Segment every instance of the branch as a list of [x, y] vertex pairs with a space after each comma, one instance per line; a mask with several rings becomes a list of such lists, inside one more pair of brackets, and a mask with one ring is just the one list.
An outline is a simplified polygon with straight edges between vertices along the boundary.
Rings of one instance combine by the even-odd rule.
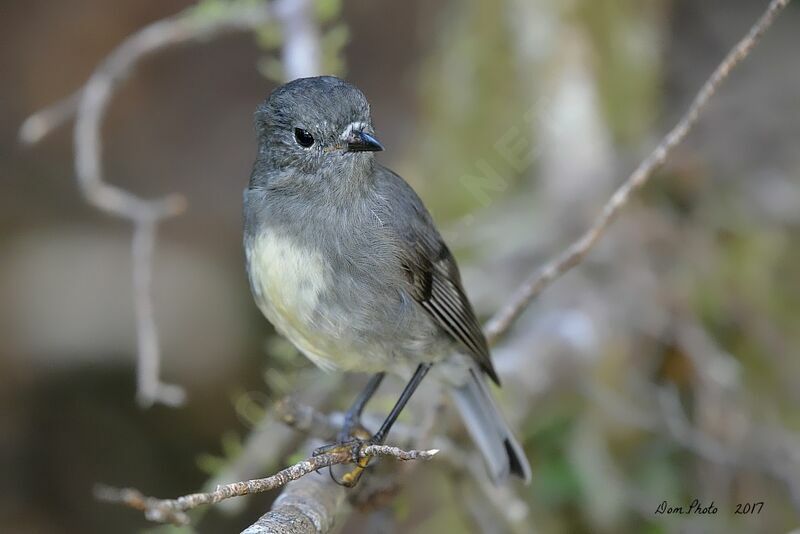
[[[132, 244], [133, 288], [137, 333], [137, 399], [142, 406], [149, 406], [157, 402], [173, 406], [182, 404], [186, 397], [182, 388], [160, 382], [160, 350], [151, 294], [152, 262], [158, 223], [162, 220], [180, 214], [186, 207], [184, 196], [175, 194], [156, 199], [144, 199], [129, 191], [106, 182], [103, 177], [101, 127], [112, 98], [120, 85], [143, 58], [177, 45], [205, 40], [232, 32], [256, 30], [273, 18], [272, 3], [233, 2], [220, 12], [208, 13], [200, 6], [150, 24], [128, 37], [101, 62], [84, 86], [69, 97], [29, 117], [22, 125], [19, 135], [23, 143], [35, 143], [72, 116], [76, 115], [74, 135], [75, 168], [79, 186], [87, 202], [101, 211], [132, 221], [134, 228]], [[274, 17], [293, 31], [287, 31], [284, 46], [285, 71], [289, 77], [307, 76], [319, 70], [319, 38], [312, 18], [309, 14], [310, 4], [307, 0], [296, 2], [281, 0], [274, 5]]]
[[276, 417], [284, 424], [299, 432], [305, 433], [329, 442], [335, 440], [341, 428], [343, 416], [340, 421], [335, 421], [333, 416], [324, 414], [309, 405], [300, 403], [289, 396], [277, 402], [273, 408]]
[[[144, 512], [147, 519], [157, 522], [169, 522], [182, 525], [190, 522], [185, 512], [202, 505], [218, 503], [229, 498], [264, 492], [283, 486], [308, 474], [329, 466], [352, 463], [352, 453], [349, 449], [310, 457], [280, 471], [269, 477], [221, 485], [214, 492], [189, 494], [175, 499], [161, 499], [144, 496], [139, 490], [128, 488], [122, 489], [100, 486], [95, 490], [95, 495], [98, 500], [111, 503], [120, 503]], [[428, 460], [438, 453], [438, 449], [422, 450], [403, 450], [397, 447], [382, 445], [367, 445], [358, 452], [359, 458], [378, 457], [391, 457], [399, 461]]]
[[[278, 402], [275, 409], [269, 410], [247, 435], [240, 454], [229, 462], [206, 483], [202, 491], [209, 491], [229, 481], [242, 480], [262, 476], [265, 470], [280, 467], [282, 461], [299, 445], [297, 433], [293, 429], [280, 421], [284, 413], [278, 408], [292, 401]], [[331, 375], [322, 380], [312, 368], [300, 373], [295, 381], [297, 400], [292, 402], [296, 405], [319, 406], [328, 404], [333, 393], [338, 390], [342, 382], [341, 376]], [[312, 430], [314, 437], [318, 437], [325, 443], [332, 443], [335, 439], [338, 429], [328, 434], [323, 429], [333, 426], [329, 424]], [[241, 499], [227, 501], [220, 506], [225, 512], [231, 514], [243, 509], [245, 502]], [[302, 419], [298, 414], [306, 408], [299, 408], [296, 417]], [[324, 419], [323, 415], [318, 420]]]
[[629, 201], [632, 194], [645, 185], [662, 166], [672, 152], [685, 138], [697, 122], [704, 108], [733, 71], [752, 51], [761, 38], [790, 0], [772, 0], [765, 12], [744, 37], [726, 56], [702, 87], [686, 113], [650, 154], [614, 193], [592, 225], [582, 236], [546, 265], [532, 274], [513, 294], [508, 303], [491, 318], [485, 329], [487, 339], [491, 345], [506, 333], [514, 322], [538, 295], [558, 278], [577, 265], [581, 263]]
[[181, 388], [162, 383], [160, 379], [160, 350], [151, 294], [152, 260], [155, 245], [157, 225], [160, 220], [179, 214], [185, 207], [183, 196], [171, 195], [148, 201], [128, 191], [105, 182], [102, 173], [102, 155], [101, 128], [104, 117], [117, 87], [141, 59], [157, 51], [186, 42], [208, 38], [232, 31], [255, 29], [270, 19], [266, 6], [250, 7], [244, 9], [234, 7], [218, 17], [206, 19], [195, 9], [152, 23], [123, 41], [96, 69], [80, 93], [74, 134], [75, 166], [78, 182], [87, 201], [98, 209], [131, 221], [135, 228], [132, 242], [133, 286], [138, 345], [137, 372], [137, 399], [143, 407], [158, 402], [174, 406], [183, 403], [185, 395]]
[[334, 523], [341, 515], [346, 493], [344, 487], [336, 486], [328, 476], [308, 476], [287, 485], [272, 505], [270, 510], [241, 533], [244, 534], [302, 534], [327, 532], [332, 529]]
[[124, 40], [95, 70], [87, 84], [71, 95], [33, 114], [24, 121], [19, 132], [20, 141], [27, 144], [35, 144], [77, 113], [83, 95], [93, 78], [104, 77], [116, 90], [116, 84], [122, 82], [141, 60], [148, 56], [171, 47], [194, 41], [201, 41], [232, 32], [254, 30], [269, 21], [272, 17], [266, 5], [240, 4], [232, 3], [227, 9], [212, 16], [203, 13], [201, 9], [191, 8], [172, 16], [154, 22], [144, 27]]
[[69, 96], [41, 110], [36, 112], [25, 120], [19, 129], [18, 136], [20, 142], [27, 145], [32, 145], [38, 143], [47, 135], [74, 116], [81, 96], [81, 90], [79, 90]]

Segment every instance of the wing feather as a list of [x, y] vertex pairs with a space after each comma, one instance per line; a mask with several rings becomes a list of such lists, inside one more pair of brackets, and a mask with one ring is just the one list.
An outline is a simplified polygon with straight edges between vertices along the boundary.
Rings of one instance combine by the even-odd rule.
[[472, 356], [485, 373], [499, 385], [499, 380], [492, 364], [487, 342], [470, 303], [464, 291], [456, 261], [439, 234], [428, 212], [415, 192], [400, 176], [381, 166], [376, 166], [376, 186], [382, 199], [392, 199], [392, 203], [382, 202], [380, 209], [390, 212], [385, 218], [389, 239], [396, 244], [396, 253], [408, 284], [407, 291], [431, 317], [437, 325], [462, 347], [466, 354]]
[[493, 367], [487, 343], [470, 303], [461, 285], [460, 277], [454, 258], [443, 242], [439, 241], [437, 250], [432, 254], [429, 247], [416, 247], [416, 260], [406, 266], [406, 272], [410, 273], [414, 288], [412, 295], [431, 316], [440, 327], [466, 350], [473, 357], [492, 380], [499, 384], [499, 380]]

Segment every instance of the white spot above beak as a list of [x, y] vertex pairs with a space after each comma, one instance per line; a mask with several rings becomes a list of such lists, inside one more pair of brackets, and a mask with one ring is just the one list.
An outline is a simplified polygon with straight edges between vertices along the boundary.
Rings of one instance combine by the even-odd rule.
[[351, 135], [354, 131], [360, 132], [366, 129], [368, 125], [362, 121], [357, 121], [351, 123], [345, 128], [340, 137], [340, 139], [345, 141], [348, 140]]

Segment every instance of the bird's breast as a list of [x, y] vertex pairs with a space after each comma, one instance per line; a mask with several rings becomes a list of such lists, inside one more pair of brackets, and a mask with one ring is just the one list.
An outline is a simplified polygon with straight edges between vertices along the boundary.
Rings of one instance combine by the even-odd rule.
[[279, 331], [289, 339], [318, 364], [326, 366], [317, 360], [324, 357], [323, 351], [314, 341], [317, 337], [314, 323], [320, 299], [329, 282], [327, 265], [320, 253], [272, 230], [266, 230], [253, 237], [247, 248], [248, 269], [255, 298], [260, 309]]

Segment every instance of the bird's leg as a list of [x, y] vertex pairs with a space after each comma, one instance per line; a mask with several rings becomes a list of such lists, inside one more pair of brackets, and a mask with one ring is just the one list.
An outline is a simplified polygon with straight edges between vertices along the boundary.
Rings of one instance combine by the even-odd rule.
[[339, 434], [339, 442], [342, 443], [349, 441], [352, 437], [357, 437], [354, 431], [362, 430], [361, 425], [361, 416], [366, 405], [374, 395], [381, 383], [385, 375], [384, 371], [373, 375], [365, 387], [356, 398], [351, 406], [345, 414], [343, 424]]
[[351, 446], [355, 440], [359, 440], [360, 434], [366, 439], [368, 435], [367, 431], [361, 428], [360, 421], [362, 413], [366, 405], [374, 395], [383, 380], [385, 373], [381, 372], [373, 375], [365, 387], [356, 398], [351, 406], [344, 415], [344, 421], [338, 435], [337, 442], [317, 448], [313, 453], [315, 456], [336, 451], [341, 449], [343, 445]]
[[[431, 367], [432, 363], [423, 363], [418, 366], [413, 375], [403, 390], [400, 397], [379, 429], [372, 437], [365, 441], [356, 438], [347, 443], [338, 444], [337, 448], [344, 446], [350, 446], [356, 468], [344, 475], [339, 483], [348, 487], [352, 487], [356, 485], [364, 470], [369, 465], [370, 457], [361, 458], [360, 451], [364, 445], [378, 445], [383, 443], [391, 428], [415, 391]], [[329, 448], [323, 447], [324, 452], [330, 452]], [[314, 454], [320, 454], [320, 448]]]
[[432, 366], [432, 363], [422, 363], [417, 368], [409, 381], [403, 390], [400, 397], [379, 429], [368, 441], [373, 445], [383, 444], [388, 433], [411, 397], [425, 376]]

